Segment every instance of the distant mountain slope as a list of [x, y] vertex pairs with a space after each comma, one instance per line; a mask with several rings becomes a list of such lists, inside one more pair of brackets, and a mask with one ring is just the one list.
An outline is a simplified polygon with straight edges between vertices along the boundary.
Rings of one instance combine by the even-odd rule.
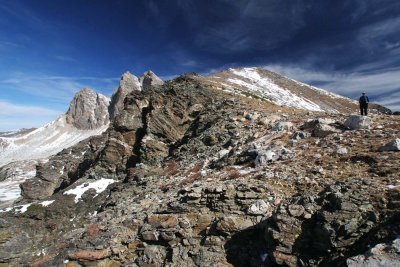
[[252, 95], [268, 100], [278, 105], [313, 111], [318, 111], [348, 113], [356, 110], [355, 102], [348, 98], [302, 83], [296, 81], [273, 72], [260, 68], [230, 68], [230, 69], [217, 73], [209, 75], [207, 78], [212, 82], [219, 85], [221, 89], [228, 90], [238, 93]]
[[24, 128], [14, 131], [0, 132], [0, 137], [16, 137], [24, 135], [30, 132], [35, 130], [37, 128], [33, 128], [25, 129], [27, 128]]
[[24, 134], [11, 137], [0, 137], [0, 166], [15, 161], [37, 159], [46, 158], [91, 136], [100, 134], [108, 128], [109, 122], [108, 107], [110, 99], [105, 96], [95, 92], [90, 89], [84, 89], [76, 94], [70, 105], [68, 112], [62, 115], [57, 119], [42, 127]]

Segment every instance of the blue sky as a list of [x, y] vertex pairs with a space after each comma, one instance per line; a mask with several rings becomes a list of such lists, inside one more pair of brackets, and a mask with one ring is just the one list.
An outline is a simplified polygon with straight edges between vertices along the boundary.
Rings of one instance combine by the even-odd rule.
[[171, 0], [139, 0], [135, 1], [121, 0], [94, 1], [86, 0], [38, 0], [34, 1], [0, 0], [0, 131], [43, 125], [65, 111], [75, 92], [84, 87], [90, 87], [110, 96], [115, 88], [122, 73], [128, 70], [139, 76], [149, 68], [164, 79], [185, 72], [195, 71], [202, 74], [237, 66], [259, 66], [268, 68], [298, 80], [354, 98], [365, 90], [374, 101], [400, 111], [400, 1], [396, 0]]

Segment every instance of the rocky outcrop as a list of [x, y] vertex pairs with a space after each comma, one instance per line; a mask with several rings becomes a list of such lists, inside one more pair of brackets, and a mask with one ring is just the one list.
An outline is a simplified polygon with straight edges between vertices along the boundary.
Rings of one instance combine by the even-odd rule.
[[[135, 90], [125, 97], [123, 109], [114, 118], [113, 127], [101, 137], [84, 141], [79, 146], [73, 147], [74, 151], [66, 150], [62, 152], [45, 164], [38, 167], [36, 178], [28, 181], [21, 185], [23, 196], [28, 199], [43, 199], [68, 186], [79, 179], [93, 174], [86, 171], [91, 167], [91, 172], [100, 177], [106, 176], [124, 180], [128, 169], [134, 167], [142, 161], [149, 165], [158, 166], [169, 154], [174, 145], [182, 140], [191, 125], [209, 100], [203, 92], [196, 93], [194, 86], [185, 85], [185, 90], [176, 86], [175, 90], [180, 90], [181, 94], [174, 99], [170, 94], [176, 94], [174, 90], [155, 90], [144, 92]], [[63, 172], [64, 168], [67, 172]]]
[[84, 88], [76, 94], [71, 102], [68, 110], [66, 114], [66, 121], [81, 130], [90, 130], [98, 128], [108, 124], [109, 122], [108, 106], [110, 101], [108, 98], [88, 88]]
[[[394, 217], [386, 217], [378, 196], [384, 189], [361, 179], [353, 179], [346, 183], [337, 183], [329, 187], [318, 195], [306, 197], [296, 197], [282, 203], [269, 221], [265, 234], [266, 239], [273, 260], [278, 264], [284, 264], [290, 266], [296, 266], [300, 264], [308, 266], [333, 265], [343, 259], [346, 254], [361, 247], [368, 247], [368, 243], [373, 237], [378, 226], [394, 219]], [[395, 233], [391, 232], [389, 236]]]
[[35, 178], [27, 180], [20, 185], [22, 198], [23, 197], [28, 200], [37, 200], [44, 199], [67, 187], [82, 177], [89, 177], [93, 175], [93, 171], [89, 171], [89, 169], [99, 156], [99, 154], [104, 147], [105, 139], [104, 141], [105, 135], [90, 138], [81, 142], [77, 145], [64, 150], [46, 162], [40, 163], [36, 166], [36, 174]]
[[148, 90], [152, 88], [153, 86], [158, 87], [162, 86], [164, 83], [159, 77], [150, 70], [146, 72], [141, 76], [139, 77], [139, 81], [143, 90]]

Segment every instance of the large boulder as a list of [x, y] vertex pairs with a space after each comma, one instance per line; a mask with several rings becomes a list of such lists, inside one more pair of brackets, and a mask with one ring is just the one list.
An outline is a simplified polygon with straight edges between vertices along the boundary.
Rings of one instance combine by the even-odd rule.
[[345, 120], [344, 126], [351, 130], [369, 129], [371, 126], [373, 122], [371, 118], [367, 116], [354, 115], [350, 115], [346, 121]]
[[329, 135], [336, 133], [340, 133], [342, 131], [336, 127], [335, 122], [334, 120], [327, 118], [319, 118], [314, 120], [310, 120], [303, 124], [300, 128], [302, 130], [310, 132], [314, 137], [318, 137], [323, 138]]

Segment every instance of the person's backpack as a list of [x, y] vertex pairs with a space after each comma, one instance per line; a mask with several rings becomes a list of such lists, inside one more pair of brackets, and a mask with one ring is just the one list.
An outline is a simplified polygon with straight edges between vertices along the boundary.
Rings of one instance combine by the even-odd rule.
[[361, 96], [359, 100], [360, 103], [364, 104], [369, 103], [369, 100], [367, 96]]

